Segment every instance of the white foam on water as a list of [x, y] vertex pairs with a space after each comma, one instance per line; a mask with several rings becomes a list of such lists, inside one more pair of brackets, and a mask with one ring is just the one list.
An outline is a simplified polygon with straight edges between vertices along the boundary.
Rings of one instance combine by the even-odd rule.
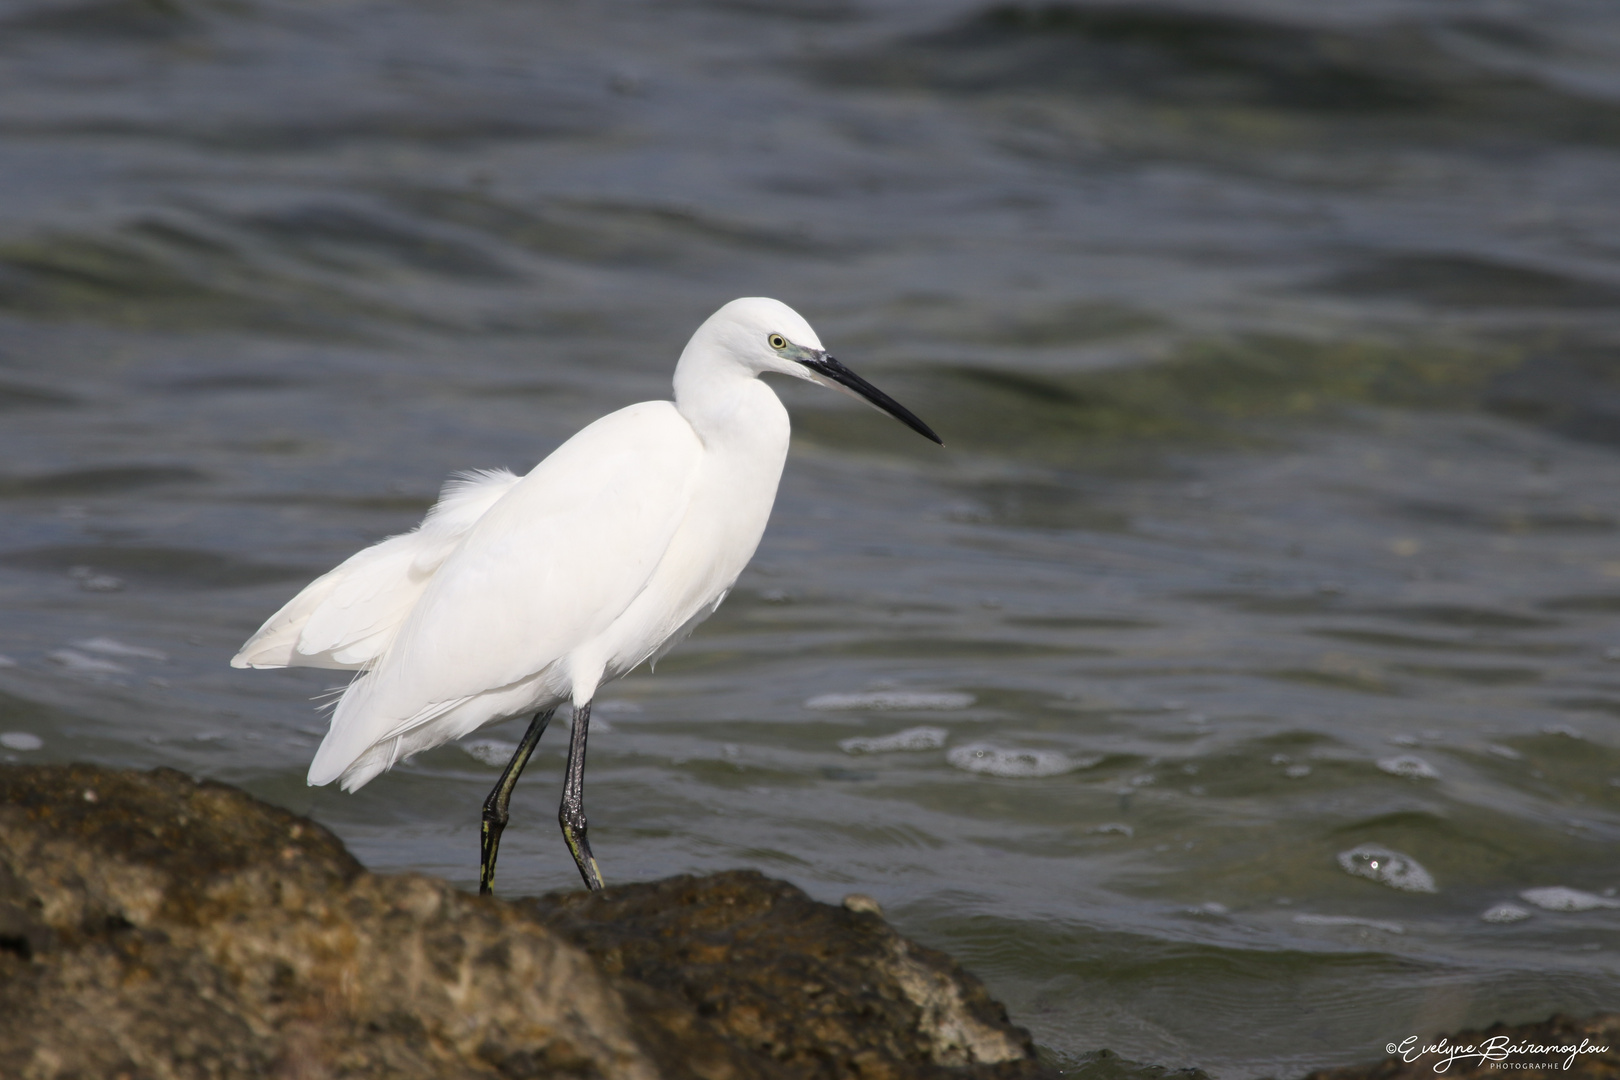
[[1376, 763], [1379, 769], [1389, 774], [1405, 778], [1418, 779], [1438, 779], [1441, 774], [1423, 759], [1415, 755], [1400, 755], [1394, 757], [1379, 759]]
[[845, 738], [837, 744], [845, 753], [858, 754], [921, 751], [942, 748], [946, 743], [948, 731], [940, 727], [920, 726], [907, 729], [885, 736]]
[[1506, 924], [1518, 922], [1532, 917], [1532, 912], [1515, 904], [1505, 902], [1494, 905], [1481, 914], [1481, 919], [1487, 923], [1500, 924]]
[[169, 655], [159, 650], [145, 647], [126, 644], [110, 637], [105, 636], [75, 641], [71, 643], [77, 649], [109, 656], [149, 659], [159, 661], [166, 661]]
[[1485, 746], [1487, 752], [1502, 759], [1515, 761], [1523, 759], [1523, 754], [1512, 748], [1504, 745], [1492, 743]]
[[1411, 857], [1376, 844], [1364, 844], [1338, 854], [1337, 859], [1342, 868], [1352, 875], [1365, 878], [1405, 891], [1434, 893], [1438, 890], [1431, 874]]
[[1134, 835], [1134, 830], [1132, 826], [1122, 823], [1105, 823], [1091, 827], [1086, 830], [1088, 834], [1115, 834], [1130, 837]]
[[495, 767], [503, 767], [518, 749], [519, 744], [495, 739], [484, 739], [456, 744], [467, 754], [483, 764]]
[[0, 653], [0, 668], [7, 668], [19, 666], [17, 661], [10, 657]]
[[38, 751], [45, 745], [43, 739], [33, 733], [18, 731], [0, 733], [0, 746], [10, 750], [23, 751]]
[[79, 586], [83, 591], [92, 592], [110, 592], [121, 591], [125, 584], [122, 579], [107, 574], [93, 574], [79, 578]]
[[128, 674], [132, 670], [121, 664], [91, 656], [73, 649], [59, 649], [48, 654], [47, 658], [72, 672], [88, 674]]
[[1392, 744], [1404, 747], [1414, 747], [1420, 744], [1417, 737], [1406, 734], [1398, 734], [1390, 737], [1388, 740]]
[[973, 695], [959, 692], [933, 692], [889, 690], [858, 693], [833, 693], [816, 696], [804, 702], [806, 708], [821, 711], [869, 710], [904, 710], [949, 711], [969, 708], [976, 700]]
[[1284, 776], [1288, 778], [1297, 779], [1303, 778], [1310, 775], [1313, 769], [1310, 766], [1302, 764], [1290, 765], [1284, 769]]
[[1536, 906], [1546, 910], [1572, 912], [1602, 909], [1620, 909], [1620, 901], [1577, 889], [1559, 886], [1526, 889], [1519, 894], [1521, 898]]
[[1321, 926], [1351, 926], [1375, 929], [1395, 934], [1404, 934], [1404, 927], [1399, 923], [1346, 916], [1322, 915], [1303, 913], [1294, 916], [1292, 920], [1295, 924]]
[[1093, 766], [1101, 761], [1101, 757], [1074, 758], [1062, 752], [1053, 750], [1006, 749], [983, 743], [975, 743], [954, 748], [947, 753], [947, 761], [954, 767], [970, 772], [1007, 778], [1033, 778], [1054, 776]]
[[638, 714], [644, 712], [644, 707], [636, 702], [625, 700], [607, 700], [592, 702], [593, 725], [600, 713], [625, 715]]

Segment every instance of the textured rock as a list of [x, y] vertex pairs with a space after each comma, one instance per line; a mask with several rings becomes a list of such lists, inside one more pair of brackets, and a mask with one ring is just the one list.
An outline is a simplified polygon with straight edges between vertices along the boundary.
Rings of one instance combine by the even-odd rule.
[[[535, 918], [587, 950], [606, 971], [671, 994], [711, 1025], [727, 1040], [780, 1067], [785, 1075], [808, 1078], [957, 1075], [952, 1067], [993, 1063], [1026, 1064], [1034, 1052], [1026, 1032], [1011, 1026], [1003, 1008], [945, 955], [900, 938], [878, 915], [818, 904], [793, 886], [745, 870], [705, 878], [683, 877], [591, 893], [558, 894], [524, 902]], [[1026, 1075], [1011, 1067], [1004, 1075]]]
[[976, 983], [942, 955], [900, 939], [876, 914], [818, 905], [790, 886], [745, 872], [509, 903], [467, 895], [434, 878], [368, 874], [324, 828], [221, 784], [199, 783], [171, 769], [143, 773], [86, 767], [0, 767], [0, 1076], [19, 1079], [269, 1077], [548, 1077], [737, 1080], [837, 1077], [1030, 1077], [1042, 1075], [1028, 1039]]

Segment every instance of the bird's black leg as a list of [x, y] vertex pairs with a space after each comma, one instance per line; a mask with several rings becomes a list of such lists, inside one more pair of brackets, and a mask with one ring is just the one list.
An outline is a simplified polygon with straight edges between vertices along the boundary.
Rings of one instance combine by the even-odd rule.
[[552, 708], [535, 715], [517, 749], [503, 771], [497, 783], [484, 802], [481, 827], [480, 880], [480, 895], [492, 895], [496, 860], [501, 836], [509, 819], [509, 803], [512, 792], [556, 709]]
[[559, 819], [564, 837], [588, 889], [599, 890], [603, 887], [601, 876], [589, 846], [587, 836], [587, 821], [583, 806], [583, 778], [590, 711], [590, 703], [575, 707], [563, 795], [559, 813]]

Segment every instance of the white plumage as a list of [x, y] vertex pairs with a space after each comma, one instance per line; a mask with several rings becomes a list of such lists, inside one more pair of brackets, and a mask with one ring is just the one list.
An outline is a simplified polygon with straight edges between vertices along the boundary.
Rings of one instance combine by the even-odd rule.
[[510, 716], [547, 710], [564, 701], [586, 707], [600, 686], [670, 647], [716, 609], [756, 549], [770, 513], [790, 439], [787, 412], [757, 374], [776, 372], [851, 390], [938, 442], [924, 424], [826, 354], [813, 330], [796, 312], [774, 300], [751, 298], [730, 302], [702, 325], [683, 352], [674, 375], [675, 400], [634, 404], [589, 424], [521, 478], [503, 470], [459, 474], [417, 529], [366, 548], [311, 584], [268, 620], [231, 662], [236, 667], [310, 666], [358, 671], [338, 701], [307, 778], [313, 786], [339, 779], [352, 792], [404, 758]]

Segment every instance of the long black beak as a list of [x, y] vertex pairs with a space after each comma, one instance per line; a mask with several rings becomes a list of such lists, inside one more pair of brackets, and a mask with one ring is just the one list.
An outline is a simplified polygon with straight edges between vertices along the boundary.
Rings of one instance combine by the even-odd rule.
[[831, 356], [822, 356], [800, 360], [804, 366], [853, 393], [935, 443], [944, 446], [943, 441], [930, 427], [903, 406]]

